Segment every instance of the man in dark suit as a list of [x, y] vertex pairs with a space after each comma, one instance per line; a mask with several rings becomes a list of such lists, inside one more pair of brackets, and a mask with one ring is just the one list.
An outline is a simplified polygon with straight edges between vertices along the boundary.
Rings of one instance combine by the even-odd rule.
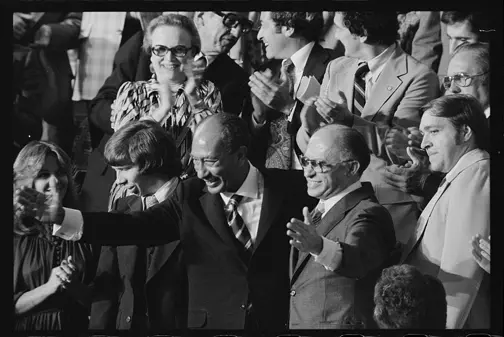
[[[105, 144], [113, 132], [110, 122], [111, 106], [121, 85], [127, 81], [133, 81], [148, 80], [151, 76], [150, 67], [150, 56], [142, 51], [143, 37], [143, 31], [136, 34], [118, 50], [114, 62], [114, 70], [90, 105], [91, 138], [94, 149], [88, 160], [88, 170], [82, 188], [82, 199], [83, 209], [87, 211], [102, 211], [107, 210], [109, 192], [115, 178], [115, 172], [103, 161], [103, 151]], [[206, 68], [203, 78], [209, 80], [214, 83], [221, 93], [224, 111], [238, 115], [241, 111], [245, 100], [249, 93], [247, 73], [230, 58], [227, 54], [243, 33], [248, 31], [248, 20], [237, 12], [220, 12], [224, 17], [212, 12], [196, 12], [194, 18], [202, 42], [200, 55], [196, 55], [195, 60], [205, 58]]]
[[[320, 200], [317, 206], [310, 215], [307, 207], [303, 209], [304, 221], [293, 219], [287, 226], [292, 245], [291, 258], [291, 269], [290, 329], [342, 329], [371, 328], [375, 327], [373, 319], [373, 292], [375, 283], [383, 268], [391, 264], [396, 241], [392, 219], [387, 209], [380, 205], [369, 182], [360, 182], [360, 178], [370, 161], [369, 149], [362, 135], [356, 130], [345, 126], [333, 124], [320, 129], [310, 138], [305, 157], [300, 157], [307, 183], [309, 195]], [[396, 254], [397, 261], [400, 254]]]
[[[91, 307], [90, 330], [127, 330], [136, 334], [144, 334], [148, 331], [155, 332], [184, 328], [187, 315], [186, 307], [187, 298], [185, 269], [182, 261], [181, 246], [179, 240], [162, 245], [154, 246], [141, 245], [125, 246], [103, 246], [94, 283], [94, 296]], [[128, 124], [112, 135], [105, 148], [105, 157], [108, 164], [112, 166], [117, 173], [117, 178], [120, 182], [137, 188], [140, 195], [131, 195], [117, 200], [112, 208], [112, 212], [127, 213], [145, 210], [167, 199], [176, 189], [180, 181], [181, 164], [173, 138], [155, 121], [144, 120]]]
[[288, 321], [289, 281], [288, 269], [290, 248], [284, 225], [293, 217], [300, 217], [303, 206], [314, 207], [314, 199], [308, 197], [301, 172], [296, 170], [286, 171], [270, 170], [261, 172], [251, 165], [246, 156], [250, 139], [246, 122], [236, 115], [222, 113], [208, 117], [196, 129], [191, 152], [199, 180], [195, 177], [183, 181], [171, 197], [146, 211], [127, 214], [99, 213], [82, 213], [55, 205], [47, 220], [57, 224], [54, 234], [67, 239], [123, 245], [139, 243], [159, 244], [180, 240], [188, 275], [188, 327], [210, 329], [245, 329], [249, 331], [277, 331], [285, 329]]
[[297, 156], [300, 152], [295, 142], [295, 135], [301, 124], [299, 115], [304, 103], [296, 97], [302, 77], [314, 76], [317, 81], [321, 83], [328, 63], [335, 58], [343, 55], [340, 50], [336, 51], [324, 48], [317, 42], [323, 29], [323, 17], [322, 12], [262, 12], [260, 17], [261, 27], [258, 33], [258, 38], [264, 43], [267, 58], [271, 60], [283, 60], [280, 69], [270, 69], [270, 71], [256, 71], [250, 78], [250, 84], [252, 95], [253, 111], [250, 116], [244, 117], [249, 121], [255, 137], [251, 149], [251, 154], [257, 165], [263, 165], [268, 168], [295, 169], [301, 170]]

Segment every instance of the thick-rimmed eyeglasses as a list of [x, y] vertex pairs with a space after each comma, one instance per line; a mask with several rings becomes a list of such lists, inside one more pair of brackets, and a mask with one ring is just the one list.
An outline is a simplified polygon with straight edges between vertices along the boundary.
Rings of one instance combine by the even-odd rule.
[[346, 162], [349, 162], [353, 160], [347, 160], [340, 162], [336, 164], [329, 164], [324, 161], [315, 160], [309, 159], [303, 155], [302, 154], [299, 158], [300, 163], [303, 168], [311, 167], [315, 172], [320, 173], [326, 173], [334, 169], [338, 166]]
[[253, 24], [253, 22], [238, 15], [233, 13], [225, 13], [217, 11], [214, 11], [214, 13], [222, 17], [224, 26], [231, 29], [231, 28], [235, 28], [239, 25], [241, 25], [241, 30], [243, 34], [246, 34], [251, 31]]
[[218, 158], [201, 158], [195, 157], [191, 155], [190, 158], [192, 161], [194, 166], [200, 166], [202, 165], [208, 168], [214, 167], [219, 160]]
[[159, 57], [164, 57], [168, 52], [169, 51], [176, 57], [185, 57], [190, 50], [193, 50], [193, 47], [187, 47], [182, 45], [178, 45], [174, 47], [170, 48], [166, 46], [162, 45], [156, 45], [151, 47], [151, 53]]
[[457, 86], [462, 87], [467, 87], [471, 85], [472, 81], [473, 78], [487, 74], [489, 72], [484, 72], [484, 73], [473, 75], [469, 75], [465, 73], [460, 73], [450, 76], [443, 76], [442, 80], [444, 88], [447, 90], [451, 87], [452, 82], [454, 82]]

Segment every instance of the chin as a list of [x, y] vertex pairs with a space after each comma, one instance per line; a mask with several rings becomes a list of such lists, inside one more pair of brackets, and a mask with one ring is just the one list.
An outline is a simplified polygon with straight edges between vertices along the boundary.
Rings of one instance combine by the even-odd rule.
[[319, 198], [321, 195], [321, 193], [315, 189], [310, 189], [308, 188], [307, 192], [309, 196], [313, 197], [314, 198]]

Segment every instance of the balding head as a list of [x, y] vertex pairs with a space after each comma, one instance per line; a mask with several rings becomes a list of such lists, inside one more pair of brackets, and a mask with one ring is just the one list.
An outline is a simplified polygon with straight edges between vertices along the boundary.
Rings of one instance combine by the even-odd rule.
[[315, 132], [309, 141], [305, 155], [301, 160], [304, 167], [304, 175], [307, 180], [308, 194], [313, 197], [326, 200], [336, 195], [346, 189], [346, 188], [359, 180], [362, 173], [367, 167], [370, 161], [370, 151], [362, 135], [354, 129], [341, 125], [336, 125], [332, 124], [324, 127]]

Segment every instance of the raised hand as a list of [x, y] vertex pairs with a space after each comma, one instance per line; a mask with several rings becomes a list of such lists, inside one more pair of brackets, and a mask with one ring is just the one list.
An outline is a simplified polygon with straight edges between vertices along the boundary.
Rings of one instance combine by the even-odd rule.
[[388, 130], [385, 139], [385, 144], [388, 150], [389, 151], [398, 157], [402, 159], [408, 159], [408, 155], [406, 151], [408, 144], [409, 139], [408, 136], [408, 130], [399, 126], [395, 126]]
[[338, 91], [334, 100], [329, 99], [326, 94], [321, 96], [316, 100], [314, 104], [317, 109], [317, 111], [328, 124], [336, 122], [340, 122], [352, 114], [348, 109], [347, 103], [344, 94], [340, 91]]
[[182, 68], [187, 78], [184, 90], [190, 101], [196, 102], [201, 99], [197, 94], [197, 89], [200, 85], [202, 80], [205, 69], [204, 62], [204, 58], [196, 61], [192, 58], [188, 58], [186, 62], [183, 64]]
[[288, 81], [280, 82], [273, 80], [271, 75], [271, 71], [266, 71], [263, 73], [256, 71], [249, 78], [249, 85], [251, 89], [251, 92], [267, 106], [272, 109], [282, 112], [287, 115], [290, 114], [291, 109], [295, 102], [289, 91], [289, 85]]
[[15, 189], [13, 199], [13, 207], [15, 216], [20, 219], [27, 218], [34, 218], [38, 220], [42, 218], [46, 208], [46, 197], [44, 194], [37, 191], [36, 190], [26, 186], [21, 186], [23, 187]]
[[159, 100], [159, 104], [158, 108], [151, 112], [151, 117], [153, 117], [156, 121], [160, 122], [164, 120], [168, 116], [175, 101], [174, 93], [172, 92], [171, 85], [171, 81], [165, 81], [161, 82], [155, 82], [150, 84], [150, 89], [158, 93]]
[[319, 255], [322, 250], [323, 246], [323, 241], [321, 236], [316, 232], [316, 228], [313, 224], [308, 208], [304, 206], [303, 211], [304, 220], [303, 221], [293, 218], [291, 220], [287, 225], [288, 230], [287, 235], [291, 237], [290, 244], [302, 252], [308, 252], [317, 255]]
[[73, 280], [72, 276], [75, 270], [74, 267], [70, 267], [67, 261], [62, 261], [61, 265], [52, 269], [49, 279], [45, 285], [53, 294], [59, 290], [67, 288]]
[[22, 38], [26, 31], [27, 25], [27, 23], [23, 17], [22, 14], [18, 13], [13, 13], [13, 37], [18, 40]]
[[403, 166], [394, 165], [386, 166], [384, 172], [384, 180], [389, 184], [406, 193], [418, 193], [421, 188], [420, 184], [422, 175], [429, 173], [428, 166], [428, 158], [416, 148], [411, 147], [407, 147], [406, 151], [411, 161], [407, 165]]
[[490, 274], [491, 267], [490, 258], [490, 235], [488, 236], [488, 240], [484, 239], [479, 234], [472, 237], [471, 243], [472, 247], [472, 253], [473, 257], [480, 267], [488, 273]]
[[62, 196], [60, 196], [59, 190], [56, 185], [56, 179], [49, 179], [49, 186], [51, 191], [52, 191], [51, 195], [46, 197], [42, 214], [40, 221], [47, 223], [56, 224], [62, 224], [64, 216], [64, 211], [62, 203]]

